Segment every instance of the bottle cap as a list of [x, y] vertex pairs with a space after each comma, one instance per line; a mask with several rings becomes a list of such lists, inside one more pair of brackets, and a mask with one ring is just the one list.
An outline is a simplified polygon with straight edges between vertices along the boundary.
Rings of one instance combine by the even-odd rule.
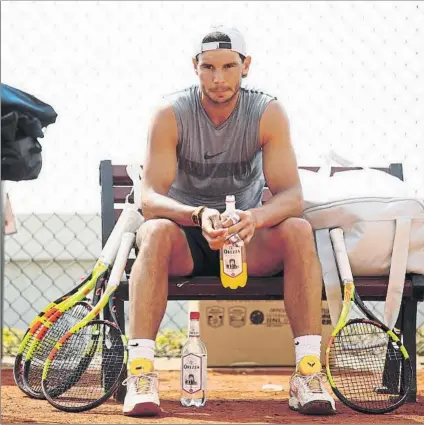
[[226, 195], [226, 202], [235, 202], [235, 196], [233, 195]]
[[200, 313], [198, 312], [190, 312], [190, 320], [199, 320], [200, 318]]

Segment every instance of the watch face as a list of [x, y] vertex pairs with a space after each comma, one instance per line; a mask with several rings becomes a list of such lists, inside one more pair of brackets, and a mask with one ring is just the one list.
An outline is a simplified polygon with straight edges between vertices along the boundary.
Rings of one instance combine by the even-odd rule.
[[192, 220], [195, 225], [198, 225], [199, 223], [197, 211], [195, 211], [192, 216]]
[[203, 208], [196, 208], [192, 215], [192, 219], [193, 223], [197, 226], [200, 226], [200, 220], [199, 216]]

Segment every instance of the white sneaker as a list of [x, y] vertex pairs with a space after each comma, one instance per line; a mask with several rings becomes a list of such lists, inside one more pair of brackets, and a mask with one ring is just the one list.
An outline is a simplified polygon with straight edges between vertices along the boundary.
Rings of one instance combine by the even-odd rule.
[[123, 381], [123, 385], [127, 385], [127, 393], [124, 402], [123, 411], [124, 415], [131, 416], [157, 416], [161, 411], [158, 390], [158, 374], [153, 372], [136, 375], [131, 375]]
[[321, 371], [321, 365], [318, 359], [308, 356], [302, 360], [298, 370], [293, 375], [290, 382], [290, 390], [289, 407], [304, 414], [327, 415], [336, 413], [335, 402], [323, 384], [324, 375]]

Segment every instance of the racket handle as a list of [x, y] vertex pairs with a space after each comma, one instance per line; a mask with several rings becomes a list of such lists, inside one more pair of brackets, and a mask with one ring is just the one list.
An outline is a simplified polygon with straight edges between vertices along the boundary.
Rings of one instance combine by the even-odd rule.
[[122, 236], [119, 247], [113, 267], [111, 271], [111, 274], [109, 279], [108, 286], [118, 286], [120, 283], [123, 274], [125, 270], [125, 268], [129, 254], [133, 246], [135, 237], [134, 233], [130, 232], [125, 232]]
[[125, 232], [130, 232], [135, 233], [144, 221], [143, 217], [133, 205], [126, 205], [114, 227], [112, 232], [107, 241], [98, 259], [107, 265], [111, 265], [115, 260], [122, 237]]
[[340, 228], [335, 228], [330, 231], [330, 236], [333, 246], [340, 275], [341, 278], [344, 283], [349, 282], [353, 282], [353, 277], [350, 265], [345, 243], [343, 230]]

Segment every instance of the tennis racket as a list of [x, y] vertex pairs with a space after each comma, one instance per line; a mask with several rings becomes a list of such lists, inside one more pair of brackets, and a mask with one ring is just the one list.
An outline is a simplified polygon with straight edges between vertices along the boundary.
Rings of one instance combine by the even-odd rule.
[[96, 280], [91, 302], [89, 302], [85, 299], [81, 301], [76, 302], [68, 309], [60, 313], [50, 327], [49, 321], [45, 322], [48, 326], [44, 327], [44, 325], [40, 328], [28, 350], [26, 358], [23, 363], [23, 376], [22, 378], [26, 394], [33, 398], [41, 399], [45, 398], [41, 389], [41, 377], [44, 364], [52, 348], [60, 337], [83, 318], [87, 314], [92, 310], [92, 306], [96, 304], [100, 298], [102, 290], [111, 270], [107, 270]]
[[[346, 405], [358, 412], [380, 414], [395, 410], [405, 402], [410, 389], [413, 371], [410, 358], [404, 346], [396, 334], [381, 322], [365, 305], [356, 291], [347, 253], [342, 229], [337, 228], [330, 231], [330, 235], [336, 258], [338, 268], [344, 287], [344, 294], [343, 305], [340, 317], [330, 337], [326, 351], [326, 369], [329, 383], [337, 397]], [[347, 320], [353, 302], [366, 317]]]
[[15, 382], [20, 389], [27, 394], [23, 380], [23, 363], [22, 359], [26, 356], [25, 348], [29, 339], [33, 337], [37, 330], [42, 324], [41, 318], [48, 312], [74, 294], [87, 282], [87, 277], [77, 286], [73, 288], [68, 292], [46, 306], [31, 323], [25, 333], [21, 342], [16, 356], [14, 365], [13, 374]]
[[127, 358], [126, 347], [127, 341], [116, 323], [95, 319], [110, 301], [112, 296], [119, 285], [126, 266], [127, 259], [134, 242], [134, 233], [126, 233], [123, 237], [107, 286], [99, 302], [87, 316], [63, 335], [53, 348], [44, 366], [42, 380], [42, 389], [47, 400], [58, 409], [69, 412], [81, 412], [98, 406], [110, 397], [116, 389], [119, 382], [119, 378], [125, 369]]
[[23, 367], [21, 367], [21, 377], [25, 393], [35, 398], [44, 398], [41, 388], [41, 380], [43, 367], [48, 355], [60, 337], [87, 314], [88, 310], [82, 308], [81, 301], [85, 298], [95, 289], [92, 301], [98, 301], [95, 297], [100, 295], [102, 285], [109, 275], [111, 267], [115, 259], [122, 236], [126, 232], [134, 232], [142, 225], [143, 217], [131, 204], [126, 204], [124, 209], [104, 247], [99, 258], [96, 263], [91, 274], [87, 277], [84, 285], [80, 286], [77, 292], [46, 312], [41, 318], [37, 318], [40, 323], [30, 337], [23, 339], [21, 347]]

